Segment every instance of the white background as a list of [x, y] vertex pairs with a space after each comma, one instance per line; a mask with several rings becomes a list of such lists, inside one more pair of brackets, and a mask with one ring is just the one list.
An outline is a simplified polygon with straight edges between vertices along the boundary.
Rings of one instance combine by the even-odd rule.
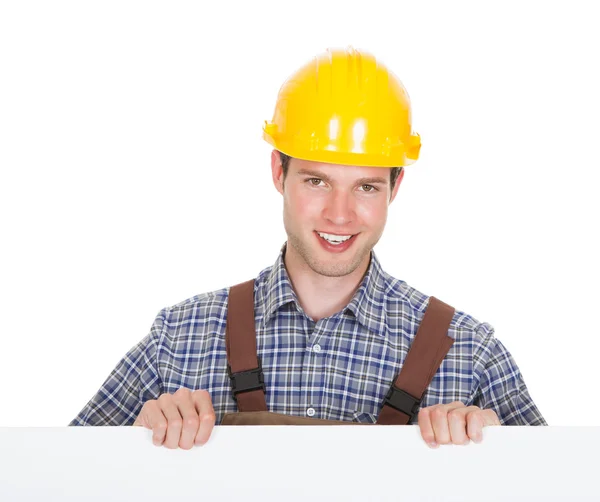
[[423, 142], [420, 161], [408, 168], [376, 252], [387, 272], [495, 327], [497, 336], [514, 355], [537, 406], [551, 425], [600, 425], [596, 363], [598, 356], [598, 224], [600, 80], [598, 65], [599, 32], [594, 2], [360, 2], [140, 2], [108, 1], [1, 2], [0, 6], [0, 338], [0, 426], [65, 426], [93, 395], [125, 352], [145, 336], [159, 310], [196, 294], [245, 281], [273, 263], [284, 240], [281, 197], [270, 183], [270, 146], [261, 139], [262, 122], [271, 118], [278, 89], [290, 72], [327, 47], [353, 46], [372, 52], [400, 77], [412, 98], [414, 125]]

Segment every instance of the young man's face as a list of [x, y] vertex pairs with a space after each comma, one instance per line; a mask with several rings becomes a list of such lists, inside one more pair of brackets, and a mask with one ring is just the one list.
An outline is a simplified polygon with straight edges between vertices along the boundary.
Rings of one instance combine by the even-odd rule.
[[294, 158], [290, 161], [287, 175], [284, 182], [279, 154], [275, 150], [272, 155], [272, 171], [274, 184], [284, 197], [284, 224], [288, 239], [288, 252], [295, 252], [313, 271], [324, 276], [339, 277], [350, 274], [362, 265], [366, 268], [371, 251], [382, 235], [387, 217], [388, 206], [395, 197], [403, 174], [399, 177], [392, 192], [390, 182], [390, 168], [339, 165], [308, 161]]

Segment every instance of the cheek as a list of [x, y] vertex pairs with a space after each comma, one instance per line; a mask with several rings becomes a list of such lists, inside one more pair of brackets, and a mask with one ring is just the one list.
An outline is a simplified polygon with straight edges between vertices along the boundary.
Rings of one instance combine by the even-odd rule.
[[387, 217], [387, 205], [381, 201], [362, 201], [357, 204], [356, 211], [358, 219], [366, 225], [375, 227], [384, 224]]
[[286, 209], [290, 218], [299, 221], [313, 221], [319, 218], [322, 211], [322, 200], [317, 197], [312, 196], [301, 190], [290, 191], [285, 200]]

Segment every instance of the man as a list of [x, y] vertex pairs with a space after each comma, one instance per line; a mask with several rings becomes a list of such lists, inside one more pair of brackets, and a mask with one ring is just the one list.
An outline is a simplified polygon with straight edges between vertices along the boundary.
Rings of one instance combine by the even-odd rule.
[[[135, 425], [152, 429], [154, 444], [186, 449], [206, 443], [214, 426], [230, 420], [228, 413], [267, 410], [277, 417], [304, 417], [296, 420], [366, 423], [418, 423], [424, 441], [431, 447], [482, 440], [482, 427], [501, 424], [546, 425], [530, 396], [517, 366], [505, 347], [495, 338], [493, 328], [384, 273], [373, 250], [384, 230], [389, 205], [396, 198], [406, 166], [418, 160], [420, 137], [412, 131], [410, 101], [399, 79], [370, 54], [349, 48], [345, 51], [329, 50], [301, 68], [285, 82], [280, 90], [273, 120], [264, 126], [264, 138], [275, 147], [271, 155], [272, 179], [284, 202], [284, 224], [288, 239], [274, 265], [262, 271], [254, 282], [246, 283], [247, 300], [238, 300], [242, 285], [196, 296], [159, 312], [148, 336], [131, 349], [71, 425]], [[250, 321], [238, 332], [243, 307], [250, 312]], [[414, 359], [423, 346], [431, 352], [430, 361]], [[424, 370], [427, 377], [419, 389], [413, 385], [417, 373]], [[255, 362], [236, 367], [239, 358], [248, 356]], [[258, 399], [248, 406], [249, 395]], [[440, 350], [432, 345], [439, 338]], [[445, 311], [446, 322], [438, 322]]]

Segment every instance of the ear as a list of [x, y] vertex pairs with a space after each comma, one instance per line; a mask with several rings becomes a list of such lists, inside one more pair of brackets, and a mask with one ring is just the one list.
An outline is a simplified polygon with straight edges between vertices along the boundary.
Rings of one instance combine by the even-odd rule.
[[272, 177], [275, 188], [283, 195], [283, 171], [280, 154], [277, 150], [273, 150], [271, 154], [271, 161]]
[[392, 202], [395, 198], [397, 194], [399, 187], [404, 176], [405, 171], [404, 167], [402, 167], [397, 179], [393, 190], [390, 199], [389, 204], [393, 203]]

